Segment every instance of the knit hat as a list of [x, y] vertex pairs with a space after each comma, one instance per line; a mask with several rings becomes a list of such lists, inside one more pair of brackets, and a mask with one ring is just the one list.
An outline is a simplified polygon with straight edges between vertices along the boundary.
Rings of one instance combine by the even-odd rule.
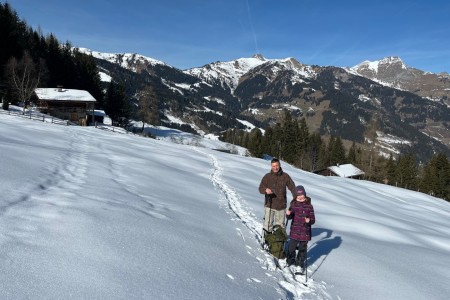
[[300, 185], [296, 187], [296, 195], [302, 195], [306, 196], [306, 192], [303, 186]]

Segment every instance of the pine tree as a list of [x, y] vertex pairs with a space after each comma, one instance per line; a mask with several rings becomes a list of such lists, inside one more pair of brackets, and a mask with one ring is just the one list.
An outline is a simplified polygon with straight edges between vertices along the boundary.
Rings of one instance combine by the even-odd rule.
[[104, 98], [102, 84], [99, 72], [98, 71], [96, 63], [92, 55], [88, 55], [81, 53], [75, 48], [72, 52], [72, 56], [75, 64], [76, 76], [72, 85], [78, 89], [82, 89], [87, 91], [97, 100], [96, 104], [97, 108], [103, 108], [104, 104], [102, 99]]
[[320, 147], [319, 158], [319, 164], [318, 169], [324, 169], [330, 166], [331, 166], [330, 159], [330, 151], [329, 147], [330, 143], [326, 144], [328, 143], [323, 142]]
[[309, 137], [308, 148], [308, 153], [310, 164], [310, 171], [314, 171], [322, 168], [324, 167], [320, 164], [321, 154], [322, 145], [324, 144], [321, 137], [319, 133], [314, 133]]
[[307, 168], [306, 164], [309, 158], [308, 152], [309, 136], [309, 131], [305, 118], [302, 118], [298, 124], [298, 127], [296, 139], [296, 155], [297, 157], [294, 163], [302, 169]]
[[383, 156], [379, 155], [377, 156], [376, 156], [372, 171], [373, 171], [372, 177], [372, 181], [376, 182], [383, 183], [387, 177], [387, 171], [386, 167], [388, 160]]
[[434, 155], [424, 168], [422, 179], [420, 184], [420, 188], [423, 192], [428, 193], [434, 196], [442, 198], [450, 201], [450, 164], [445, 154], [441, 153]]
[[356, 165], [357, 163], [357, 159], [356, 157], [357, 153], [356, 144], [357, 143], [353, 142], [351, 147], [350, 148], [348, 152], [347, 158], [347, 162]]
[[245, 148], [248, 148], [249, 146], [249, 139], [250, 141], [249, 133], [244, 131], [240, 131], [241, 135], [240, 136], [240, 142], [241, 140], [240, 144]]
[[298, 125], [292, 118], [289, 111], [285, 110], [284, 118], [282, 126], [282, 130], [280, 142], [281, 142], [281, 158], [289, 163], [293, 163], [296, 157], [296, 140], [298, 129]]
[[378, 117], [376, 112], [371, 118], [370, 123], [366, 130], [365, 135], [367, 137], [365, 143], [365, 148], [364, 155], [363, 159], [366, 166], [366, 175], [370, 181], [374, 173], [374, 163], [376, 155], [375, 149], [375, 145], [377, 137], [378, 123]]
[[399, 187], [401, 187], [414, 190], [417, 185], [417, 168], [415, 156], [412, 154], [407, 154], [400, 157], [397, 165], [396, 172], [396, 176], [397, 182]]
[[271, 126], [267, 126], [265, 129], [265, 132], [262, 141], [261, 149], [263, 153], [263, 154], [267, 154], [273, 156], [274, 156], [272, 148], [273, 139], [273, 130]]
[[263, 154], [262, 147], [262, 141], [263, 137], [261, 132], [259, 128], [255, 128], [250, 132], [249, 137], [248, 149], [252, 155], [252, 156], [257, 157], [262, 157], [264, 153]]
[[343, 145], [343, 143], [340, 137], [336, 137], [334, 140], [330, 140], [331, 145], [331, 151], [330, 156], [331, 154], [331, 164], [334, 165], [338, 164], [342, 164], [346, 162], [346, 158], [345, 149]]
[[0, 3], [0, 40], [2, 44], [0, 48], [0, 81], [3, 83], [8, 76], [4, 71], [4, 68], [7, 64], [8, 60], [15, 56], [16, 59], [20, 59], [25, 51], [24, 44], [26, 28], [26, 24], [20, 20], [16, 12], [11, 7], [8, 2], [4, 3], [5, 4]]
[[112, 120], [114, 126], [127, 127], [129, 123], [131, 112], [130, 106], [125, 93], [123, 84], [115, 84], [112, 80], [106, 93], [105, 104], [105, 111], [109, 116]]
[[396, 181], [396, 162], [394, 161], [392, 153], [391, 153], [387, 162], [386, 167], [386, 177], [388, 184], [393, 185], [395, 185]]
[[227, 130], [223, 132], [219, 138], [222, 141], [227, 143], [231, 143], [230, 139], [230, 135], [231, 129], [227, 129]]
[[277, 123], [274, 128], [273, 133], [273, 139], [271, 145], [271, 151], [272, 155], [280, 159], [283, 159], [282, 152], [282, 145], [283, 131], [282, 127], [280, 123]]

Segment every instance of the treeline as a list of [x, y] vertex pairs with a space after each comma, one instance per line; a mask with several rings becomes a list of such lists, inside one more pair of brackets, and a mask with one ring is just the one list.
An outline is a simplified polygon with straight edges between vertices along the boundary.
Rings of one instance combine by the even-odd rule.
[[257, 127], [249, 132], [237, 129], [230, 129], [223, 133], [220, 140], [247, 148], [251, 155], [257, 157], [262, 157], [266, 154], [279, 158], [301, 169], [312, 172], [324, 169], [332, 165], [351, 163], [365, 172], [365, 179], [375, 182], [387, 184], [412, 190], [419, 191], [450, 201], [450, 161], [444, 153], [435, 154], [426, 164], [419, 165], [415, 155], [411, 153], [398, 156], [394, 159], [392, 155], [388, 158], [377, 153], [372, 142], [357, 146], [354, 142], [347, 150], [341, 138], [332, 136], [326, 139], [321, 137], [319, 133], [310, 133], [304, 117], [300, 120], [293, 119], [287, 111], [282, 122], [266, 128], [264, 134]]
[[37, 87], [54, 87], [61, 86], [65, 88], [88, 90], [101, 106], [103, 101], [103, 89], [95, 61], [92, 57], [81, 53], [74, 49], [68, 41], [64, 45], [52, 34], [45, 36], [39, 31], [34, 30], [19, 18], [17, 14], [8, 3], [0, 3], [0, 40], [1, 44], [0, 51], [0, 97], [4, 99], [3, 103], [15, 103], [22, 102], [26, 105], [29, 101], [33, 90]]
[[3, 108], [7, 109], [9, 103], [27, 106], [32, 103], [34, 89], [38, 87], [46, 87], [55, 88], [59, 86], [64, 88], [86, 90], [96, 99], [96, 109], [103, 109], [111, 118], [115, 126], [127, 127], [132, 113], [132, 108], [125, 90], [127, 85], [124, 81], [116, 83], [112, 81], [108, 86], [104, 87], [101, 81], [96, 61], [92, 56], [79, 52], [77, 48], [73, 48], [70, 42], [62, 43], [52, 34], [45, 36], [39, 31], [34, 30], [19, 18], [17, 14], [8, 3], [0, 4], [0, 39], [2, 46], [0, 50], [0, 96], [3, 101]]

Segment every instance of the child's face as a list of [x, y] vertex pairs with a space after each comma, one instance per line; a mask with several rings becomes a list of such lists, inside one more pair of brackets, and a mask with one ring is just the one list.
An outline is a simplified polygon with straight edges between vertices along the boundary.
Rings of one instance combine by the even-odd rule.
[[305, 195], [297, 195], [296, 198], [296, 200], [302, 202], [306, 200], [306, 199]]

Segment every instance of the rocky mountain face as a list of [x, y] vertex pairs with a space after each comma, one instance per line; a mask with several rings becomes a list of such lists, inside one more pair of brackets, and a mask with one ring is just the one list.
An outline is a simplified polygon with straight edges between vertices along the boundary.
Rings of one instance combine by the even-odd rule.
[[[242, 58], [228, 62], [215, 62], [202, 67], [183, 71], [152, 59], [136, 55], [109, 55], [94, 53], [100, 70], [108, 74], [115, 80], [126, 80], [129, 95], [132, 99], [144, 85], [151, 85], [157, 94], [163, 124], [175, 127], [181, 123], [193, 132], [218, 134], [229, 128], [250, 129], [254, 126], [261, 128], [281, 122], [286, 109], [293, 117], [306, 119], [310, 132], [319, 132], [323, 135], [339, 136], [343, 139], [360, 143], [375, 142], [380, 152], [385, 154], [414, 153], [422, 160], [427, 160], [436, 151], [450, 154], [450, 107], [444, 102], [448, 99], [435, 91], [432, 98], [423, 96], [416, 91], [406, 89], [407, 84], [413, 85], [414, 80], [421, 76], [429, 79], [441, 76], [406, 67], [399, 58], [388, 58], [376, 63], [365, 62], [350, 69], [304, 65], [293, 58], [279, 59], [267, 59], [260, 55], [249, 58]], [[442, 78], [440, 88], [444, 93], [447, 81]]]
[[442, 73], [436, 74], [420, 70], [406, 66], [400, 58], [396, 57], [388, 57], [378, 61], [371, 62], [367, 60], [356, 66], [347, 69], [350, 73], [365, 77], [384, 85], [403, 90], [409, 91], [425, 98], [435, 101], [442, 102], [450, 106], [450, 75], [447, 73]]

